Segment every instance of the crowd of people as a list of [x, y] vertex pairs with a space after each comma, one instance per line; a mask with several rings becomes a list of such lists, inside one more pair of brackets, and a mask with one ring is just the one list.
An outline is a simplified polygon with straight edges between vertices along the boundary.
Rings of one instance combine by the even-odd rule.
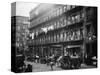
[[[61, 67], [62, 67], [62, 66], [70, 69], [71, 68], [79, 68], [81, 63], [80, 60], [80, 56], [75, 52], [74, 51], [73, 55], [69, 55], [67, 51], [67, 54], [64, 56], [60, 55], [62, 56], [56, 56], [53, 54], [50, 56], [45, 56], [45, 60], [42, 60], [46, 62], [43, 64], [47, 64], [46, 65], [51, 67], [51, 69], [52, 71], [54, 66]], [[35, 57], [36, 57], [34, 61], [36, 63], [41, 63], [42, 62], [40, 57], [36, 55]]]

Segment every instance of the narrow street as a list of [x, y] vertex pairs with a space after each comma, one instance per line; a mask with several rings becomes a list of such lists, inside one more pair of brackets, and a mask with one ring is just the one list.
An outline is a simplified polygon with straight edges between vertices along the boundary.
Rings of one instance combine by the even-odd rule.
[[[97, 50], [98, 45], [97, 40], [98, 42], [97, 27], [97, 7], [84, 6], [76, 5], [58, 4], [40, 3], [38, 4], [34, 7], [35, 4], [33, 2], [32, 5], [33, 6], [28, 7], [27, 5], [31, 5], [29, 4], [31, 3], [22, 3], [21, 9], [30, 9], [25, 11], [24, 11], [17, 10], [21, 12], [22, 13], [23, 12], [23, 14], [21, 15], [12, 15], [11, 18], [11, 34], [12, 32], [11, 39], [12, 37], [11, 44], [11, 59], [11, 70], [17, 73], [22, 72], [35, 72], [54, 71], [67, 70], [82, 69], [86, 69], [97, 68], [98, 66], [97, 62], [98, 62]], [[16, 5], [17, 2], [13, 2], [14, 6], [12, 4], [13, 9], [15, 9]], [[26, 11], [27, 13], [27, 15], [23, 15]], [[23, 5], [25, 5], [27, 6], [25, 8]], [[18, 7], [20, 7], [19, 5], [18, 3]], [[12, 13], [15, 14], [17, 13]]]
[[[31, 64], [32, 66], [32, 71], [35, 72], [50, 71], [52, 71], [50, 66], [49, 66], [45, 64], [36, 63], [32, 62], [26, 62], [28, 61], [24, 62], [27, 64]], [[54, 66], [53, 67], [53, 71], [62, 70], [60, 67]]]
[[[24, 62], [27, 64], [31, 64], [32, 66], [32, 72], [39, 72], [48, 71], [52, 71], [50, 66], [48, 66], [45, 64], [36, 63], [32, 62]], [[91, 66], [82, 64], [80, 68], [80, 69], [93, 68], [97, 68], [95, 66]], [[53, 66], [53, 71], [58, 71], [63, 70], [61, 67]]]
[[[36, 72], [48, 71], [52, 71], [50, 66], [45, 65], [47, 64], [34, 63], [32, 64], [33, 66], [33, 70], [31, 71]], [[55, 71], [58, 70], [62, 70], [62, 69], [56, 66], [53, 66], [53, 70]]]

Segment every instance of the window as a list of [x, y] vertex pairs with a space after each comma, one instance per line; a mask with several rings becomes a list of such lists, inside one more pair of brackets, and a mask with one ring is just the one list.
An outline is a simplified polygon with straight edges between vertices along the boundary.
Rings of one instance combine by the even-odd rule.
[[59, 16], [59, 9], [57, 9], [57, 16]]
[[63, 33], [60, 33], [60, 41], [63, 41]]
[[78, 30], [77, 33], [77, 39], [80, 40], [80, 30]]
[[64, 4], [63, 11], [66, 12], [66, 10], [67, 12], [66, 7]]
[[47, 34], [47, 44], [49, 41], [49, 36]]
[[61, 17], [60, 22], [60, 27], [63, 27], [63, 17]]
[[68, 11], [72, 8], [71, 7], [70, 5], [67, 5], [67, 9]]
[[55, 13], [56, 17], [59, 15], [57, 14], [58, 10], [56, 8]]
[[44, 36], [43, 38], [43, 45], [44, 43]]
[[57, 22], [57, 28], [61, 27], [60, 26], [59, 19]]
[[68, 20], [67, 23], [67, 25], [70, 25], [71, 23], [71, 17], [69, 16], [67, 20]]
[[83, 37], [83, 31], [82, 33], [83, 29], [80, 29], [80, 39], [84, 38]]
[[60, 39], [60, 34], [57, 34], [57, 40], [59, 43]]
[[54, 34], [54, 42], [56, 42], [56, 34]]
[[64, 26], [66, 26], [66, 23], [67, 21], [65, 16], [63, 22], [64, 20]]
[[19, 32], [20, 29], [20, 26], [17, 26]]
[[74, 23], [75, 23], [75, 17], [73, 16], [71, 16], [71, 22]]
[[57, 15], [56, 11], [57, 12], [55, 9], [53, 15], [54, 13], [54, 17], [58, 16]]
[[64, 40], [65, 42], [67, 37], [66, 36], [66, 32], [64, 32]]
[[78, 22], [80, 21], [80, 14], [79, 13], [75, 16], [76, 22]]
[[52, 23], [54, 24], [54, 29], [56, 29], [56, 22]]
[[50, 11], [49, 13], [50, 17], [49, 15], [50, 19], [52, 19], [52, 12]]
[[59, 13], [61, 16], [62, 12], [62, 8], [59, 8]]
[[50, 41], [50, 34], [48, 37], [49, 43]]
[[41, 45], [41, 39], [40, 37], [39, 42]]
[[46, 21], [50, 20], [50, 16], [48, 14], [47, 19]]
[[43, 22], [45, 22], [45, 17], [43, 17]]
[[50, 44], [52, 41], [52, 36], [50, 34]]
[[81, 12], [81, 18], [82, 20], [85, 16], [84, 12]]

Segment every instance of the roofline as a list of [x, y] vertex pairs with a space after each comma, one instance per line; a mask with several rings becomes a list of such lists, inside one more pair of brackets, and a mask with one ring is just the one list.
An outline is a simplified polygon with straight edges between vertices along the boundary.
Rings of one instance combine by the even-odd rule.
[[31, 13], [37, 9], [41, 4], [42, 3], [39, 4], [28, 13]]

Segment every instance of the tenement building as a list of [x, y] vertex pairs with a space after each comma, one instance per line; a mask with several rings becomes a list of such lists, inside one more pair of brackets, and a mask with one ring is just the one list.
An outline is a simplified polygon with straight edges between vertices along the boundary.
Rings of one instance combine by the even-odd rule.
[[[29, 32], [28, 28], [29, 26], [29, 18], [28, 17], [20, 16], [12, 16], [11, 21], [12, 19], [12, 27], [14, 30], [13, 29], [13, 34], [11, 34], [15, 36], [15, 40], [14, 38], [15, 42], [16, 43], [14, 43], [16, 47], [16, 48], [15, 51], [16, 49], [16, 54], [18, 54], [18, 55], [23, 53], [24, 50], [27, 45], [26, 46], [27, 42], [26, 40]], [[14, 31], [15, 31], [15, 32], [14, 33]]]
[[32, 51], [33, 56], [34, 55], [38, 55], [39, 56], [41, 60], [47, 56], [48, 57], [52, 55], [57, 56], [63, 56], [67, 55], [67, 54], [71, 56], [72, 55], [75, 53], [79, 55], [82, 59], [84, 63], [85, 59], [85, 58], [95, 56], [97, 57], [97, 8], [95, 7], [82, 6], [70, 5], [52, 4], [39, 4], [35, 9], [31, 10], [30, 15], [30, 26], [29, 31], [30, 29], [31, 42], [29, 45]]

